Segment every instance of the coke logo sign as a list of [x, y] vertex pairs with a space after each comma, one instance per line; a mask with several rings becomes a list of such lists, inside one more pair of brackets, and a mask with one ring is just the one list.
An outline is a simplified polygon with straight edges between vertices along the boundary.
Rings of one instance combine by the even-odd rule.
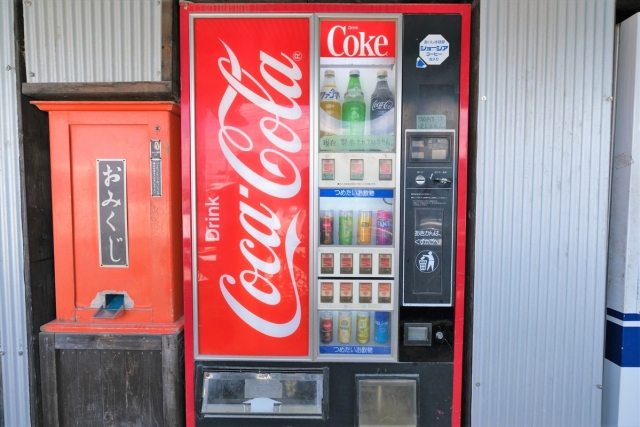
[[389, 44], [388, 39], [383, 35], [367, 35], [361, 31], [356, 34], [347, 34], [347, 27], [343, 26], [334, 26], [329, 32], [327, 43], [331, 54], [338, 57], [343, 56], [352, 57], [356, 56], [365, 57], [382, 57], [387, 56], [388, 52], [386, 48]]
[[[277, 338], [286, 337], [296, 332], [301, 321], [301, 302], [294, 275], [294, 253], [301, 242], [297, 234], [299, 212], [295, 213], [288, 224], [283, 224], [276, 213], [279, 207], [300, 193], [302, 186], [300, 170], [290, 156], [302, 150], [301, 139], [289, 124], [303, 117], [297, 100], [303, 93], [299, 82], [303, 74], [293, 59], [282, 53], [279, 59], [260, 50], [260, 80], [243, 68], [235, 53], [224, 41], [220, 40], [225, 48], [227, 56], [218, 58], [219, 71], [228, 84], [218, 106], [218, 145], [228, 164], [243, 180], [239, 188], [239, 205], [226, 207], [227, 215], [237, 215], [237, 222], [241, 227], [234, 232], [235, 243], [228, 250], [237, 251], [241, 271], [228, 271], [231, 267], [226, 267], [218, 282], [221, 294], [231, 310], [245, 323], [262, 334]], [[262, 117], [256, 119], [261, 132], [250, 134], [233, 124], [233, 111], [239, 104], [256, 106]], [[282, 293], [294, 293], [296, 306], [287, 322], [269, 321], [269, 311], [290, 311], [282, 303]], [[248, 163], [242, 156], [250, 151], [259, 154], [259, 163]], [[278, 99], [287, 101], [278, 104]], [[274, 282], [273, 277], [281, 278]], [[278, 231], [285, 227], [284, 233]]]
[[396, 25], [394, 21], [321, 21], [321, 56], [339, 58], [395, 58]]

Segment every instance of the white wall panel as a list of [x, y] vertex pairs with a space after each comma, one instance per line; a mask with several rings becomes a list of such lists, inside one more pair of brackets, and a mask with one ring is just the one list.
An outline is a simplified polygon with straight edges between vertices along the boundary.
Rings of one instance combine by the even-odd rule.
[[640, 315], [640, 165], [638, 161], [640, 157], [640, 14], [636, 14], [620, 24], [618, 51], [615, 120], [615, 133], [613, 152], [608, 276], [607, 285], [607, 316], [604, 389], [602, 422], [604, 426], [626, 427], [640, 424]]
[[640, 67], [640, 13], [621, 23], [616, 105], [616, 124], [614, 150], [613, 154], [614, 158], [612, 178], [611, 232], [609, 251], [609, 279], [607, 293], [607, 306], [621, 313], [629, 313], [640, 314], [640, 226], [640, 163]]
[[607, 251], [614, 18], [614, 0], [553, 0], [523, 1], [481, 0], [480, 5], [480, 39], [477, 186], [471, 419], [473, 426], [599, 426], [601, 410]]
[[136, 81], [161, 81], [161, 43], [162, 5], [160, 0], [30, 0], [24, 2], [25, 39], [27, 83], [131, 82]]
[[26, 342], [26, 325], [23, 240], [21, 215], [22, 211], [20, 185], [20, 148], [18, 136], [18, 127], [14, 35], [14, 4], [10, 1], [0, 1], [0, 92], [2, 99], [0, 106], [0, 357], [4, 410], [4, 426], [30, 426], [27, 347]]

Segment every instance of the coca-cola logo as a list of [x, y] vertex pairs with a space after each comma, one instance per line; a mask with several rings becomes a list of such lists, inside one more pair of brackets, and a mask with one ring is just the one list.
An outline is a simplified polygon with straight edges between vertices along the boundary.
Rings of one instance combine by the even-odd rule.
[[[278, 232], [283, 225], [277, 215], [278, 207], [301, 191], [302, 181], [300, 172], [289, 156], [302, 150], [301, 139], [287, 122], [291, 123], [302, 116], [301, 106], [295, 101], [303, 94], [299, 81], [302, 77], [301, 71], [292, 58], [282, 53], [278, 59], [260, 50], [260, 80], [243, 68], [234, 52], [224, 41], [220, 40], [228, 56], [218, 58], [218, 67], [228, 85], [220, 101], [217, 112], [220, 128], [217, 136], [221, 151], [230, 166], [244, 181], [239, 187], [239, 202], [238, 220], [241, 227], [236, 237], [237, 241], [229, 250], [238, 250], [242, 258], [239, 263], [241, 271], [226, 271], [219, 277], [219, 285], [223, 298], [236, 315], [255, 330], [269, 336], [280, 338], [293, 334], [301, 323], [301, 303], [295, 279], [293, 257], [300, 240], [296, 232], [300, 212], [295, 213], [284, 234], [284, 241]], [[257, 138], [234, 126], [228, 116], [238, 97], [243, 104], [251, 103], [264, 113], [258, 121], [260, 132]], [[296, 302], [295, 312], [283, 323], [271, 322], [267, 312], [256, 313], [254, 299], [262, 307], [271, 307], [273, 312], [282, 312], [281, 293], [292, 291], [284, 287], [292, 287]], [[243, 154], [258, 151], [262, 171], [244, 160]], [[259, 202], [251, 195], [257, 192], [270, 197]], [[287, 277], [273, 284], [273, 276]], [[288, 268], [287, 274], [280, 274], [282, 268]], [[269, 207], [268, 200], [275, 202]]]
[[394, 21], [356, 21], [321, 21], [321, 56], [325, 57], [346, 58], [371, 58], [375, 57], [384, 58], [393, 58], [395, 54], [396, 27]]
[[327, 43], [329, 50], [333, 56], [341, 57], [339, 56], [355, 57], [353, 56], [378, 57], [385, 56], [389, 53], [386, 48], [389, 44], [388, 39], [383, 35], [368, 35], [362, 31], [358, 31], [358, 26], [347, 28], [355, 30], [357, 34], [348, 34], [346, 26], [334, 26], [329, 32]]
[[374, 110], [386, 110], [384, 111], [390, 110], [395, 107], [393, 101], [389, 100], [383, 101], [378, 101], [374, 100], [371, 105], [371, 109]]

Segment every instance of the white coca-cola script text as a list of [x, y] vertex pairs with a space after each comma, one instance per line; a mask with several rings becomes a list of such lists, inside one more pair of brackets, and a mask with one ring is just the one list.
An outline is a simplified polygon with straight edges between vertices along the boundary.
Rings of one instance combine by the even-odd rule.
[[[223, 154], [229, 164], [248, 185], [240, 185], [239, 221], [245, 234], [239, 233], [238, 249], [248, 264], [247, 268], [237, 273], [223, 274], [218, 281], [223, 297], [231, 309], [249, 326], [266, 335], [279, 338], [291, 335], [298, 329], [301, 319], [301, 303], [294, 276], [293, 256], [300, 242], [296, 233], [299, 211], [294, 215], [286, 231], [283, 243], [278, 233], [282, 225], [278, 217], [268, 205], [248, 196], [251, 190], [258, 191], [268, 196], [265, 200], [276, 200], [278, 204], [287, 203], [281, 199], [291, 199], [300, 192], [302, 185], [301, 173], [287, 154], [299, 152], [302, 145], [299, 136], [283, 121], [295, 121], [303, 115], [297, 100], [303, 94], [298, 82], [302, 76], [301, 69], [282, 52], [280, 60], [260, 50], [260, 75], [265, 85], [243, 68], [233, 50], [221, 40], [228, 56], [218, 58], [219, 69], [228, 85], [218, 107], [218, 118], [220, 126], [218, 141]], [[277, 286], [292, 286], [296, 299], [296, 308], [290, 319], [283, 323], [275, 323], [256, 313], [234, 296], [243, 291], [237, 288], [229, 290], [239, 282], [246, 293], [244, 300], [253, 298], [263, 305], [272, 306], [275, 313], [281, 313], [281, 289]], [[237, 96], [263, 109], [264, 115], [259, 122], [261, 138], [255, 141], [244, 131], [227, 123], [227, 116]], [[260, 163], [264, 170], [254, 170], [241, 159], [241, 154], [259, 149]], [[286, 283], [272, 283], [270, 278], [280, 273], [283, 250], [288, 272]], [[255, 255], [256, 248], [265, 249], [271, 256], [264, 260]], [[288, 105], [280, 105], [274, 99], [274, 91], [288, 100]], [[278, 164], [273, 162], [274, 157], [290, 166], [284, 172]], [[246, 85], [259, 88], [259, 94], [250, 90]], [[279, 178], [279, 183], [269, 179], [270, 175]], [[253, 224], [257, 222], [263, 226], [259, 231]]]

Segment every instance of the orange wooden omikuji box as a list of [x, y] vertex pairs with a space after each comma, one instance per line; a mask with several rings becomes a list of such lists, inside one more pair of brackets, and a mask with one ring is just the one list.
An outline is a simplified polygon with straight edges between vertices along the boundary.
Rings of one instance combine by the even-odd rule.
[[33, 103], [49, 113], [53, 218], [56, 312], [57, 320], [43, 326], [42, 330], [48, 332], [118, 333], [168, 334], [178, 332], [183, 327], [182, 276], [182, 249], [179, 105], [169, 102], [57, 102], [39, 101]]

